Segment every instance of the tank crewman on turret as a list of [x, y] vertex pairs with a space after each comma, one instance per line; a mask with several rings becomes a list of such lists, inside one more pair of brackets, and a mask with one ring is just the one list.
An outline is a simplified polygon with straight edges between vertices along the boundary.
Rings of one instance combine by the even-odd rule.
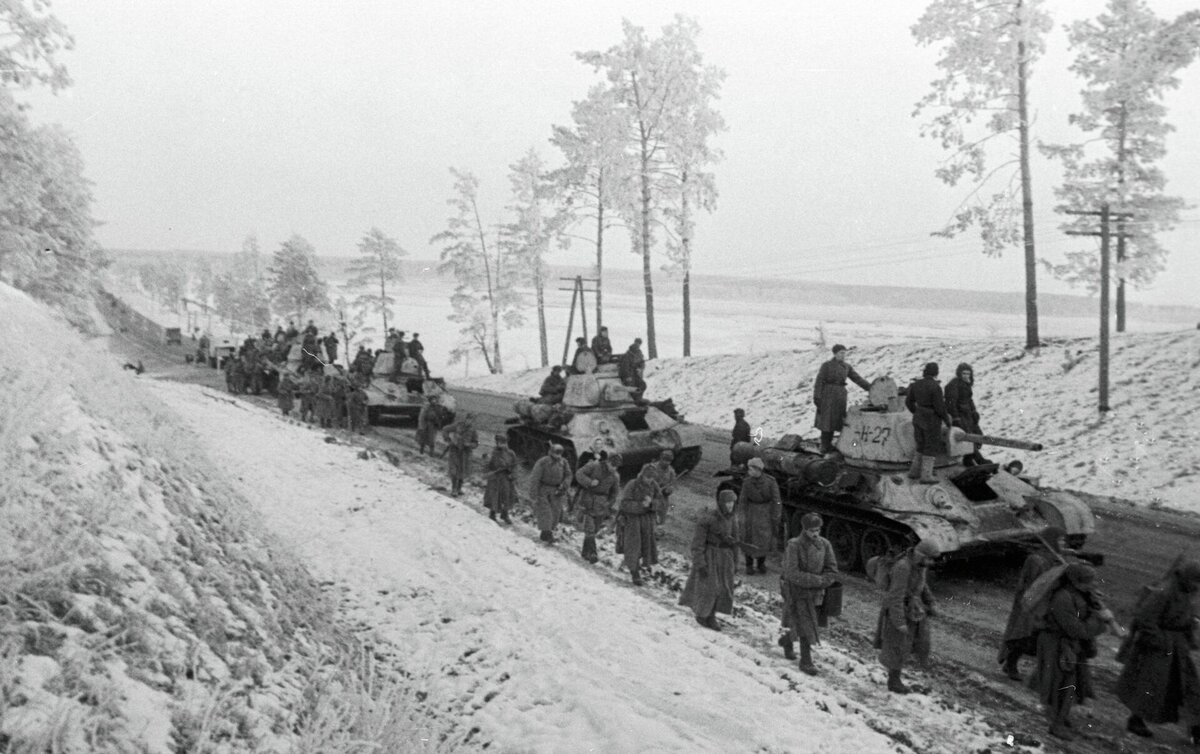
[[283, 416], [288, 417], [289, 413], [294, 407], [294, 395], [296, 387], [289, 373], [284, 372], [281, 376], [276, 390], [277, 404]]
[[691, 544], [691, 566], [678, 604], [692, 608], [697, 622], [704, 627], [718, 631], [722, 628], [716, 617], [716, 613], [731, 614], [733, 607], [733, 593], [735, 568], [734, 541], [732, 534], [732, 519], [736, 496], [732, 490], [723, 490], [718, 493], [715, 508], [704, 510], [697, 520]]
[[541, 541], [551, 544], [555, 541], [553, 533], [562, 516], [563, 508], [572, 477], [570, 466], [563, 454], [564, 449], [562, 445], [555, 443], [550, 445], [547, 453], [535, 462], [529, 478], [530, 495]]
[[484, 493], [484, 505], [489, 511], [489, 519], [496, 521], [498, 515], [504, 523], [512, 523], [509, 513], [517, 499], [515, 484], [515, 477], [518, 460], [516, 454], [508, 447], [506, 434], [495, 434], [494, 439], [494, 447], [486, 466], [486, 485]]
[[419, 338], [419, 333], [414, 332], [411, 340], [408, 344], [408, 350], [409, 356], [417, 362], [419, 368], [426, 379], [430, 379], [431, 377], [428, 365], [423, 355], [424, 347]]
[[926, 581], [927, 568], [940, 554], [940, 549], [931, 541], [924, 539], [893, 563], [885, 578], [879, 629], [880, 662], [888, 671], [887, 689], [893, 693], [906, 694], [909, 690], [902, 681], [901, 672], [909, 655], [915, 655], [920, 663], [926, 664], [931, 651], [931, 640], [928, 617], [933, 614], [933, 598]]
[[407, 344], [404, 340], [404, 331], [397, 331], [395, 339], [392, 346], [393, 356], [393, 377], [397, 377], [401, 373], [403, 362], [408, 356]]
[[1041, 575], [1056, 565], [1065, 548], [1065, 530], [1054, 526], [1046, 528], [1041, 535], [1044, 544], [1027, 556], [1018, 577], [1017, 587], [997, 658], [1006, 676], [1014, 680], [1021, 680], [1018, 664], [1023, 655], [1036, 656], [1037, 628], [1034, 624], [1033, 617], [1021, 604], [1027, 588]]
[[591, 349], [596, 358], [598, 364], [604, 364], [613, 361], [613, 352], [611, 342], [608, 335], [608, 331], [607, 327], [601, 327], [597, 335], [594, 336], [591, 343]]
[[580, 556], [591, 564], [598, 561], [596, 537], [615, 513], [617, 497], [620, 490], [620, 479], [617, 471], [622, 461], [620, 454], [615, 453], [611, 455], [601, 449], [598, 456], [580, 467], [574, 477], [580, 488], [580, 494], [576, 509], [579, 523], [584, 535]]
[[294, 321], [290, 320], [289, 321], [288, 327], [284, 334], [288, 340], [298, 337], [300, 333], [297, 329]]
[[670, 499], [673, 492], [676, 479], [676, 474], [672, 466], [675, 454], [669, 449], [663, 449], [656, 460], [645, 465], [644, 469], [658, 486], [659, 494], [655, 499], [656, 529], [656, 536], [660, 536], [671, 506]]
[[592, 353], [592, 351], [588, 346], [585, 337], [578, 337], [575, 339], [576, 349], [568, 368], [569, 372], [573, 374], [581, 373], [576, 370], [574, 365], [578, 363], [581, 355], [585, 353]]
[[440, 397], [434, 393], [426, 397], [426, 401], [418, 415], [416, 438], [420, 453], [423, 455], [427, 446], [431, 455], [435, 453], [437, 437], [445, 422], [445, 410], [441, 405]]
[[448, 472], [451, 483], [451, 494], [457, 496], [461, 494], [464, 480], [470, 474], [471, 454], [478, 445], [478, 436], [474, 426], [474, 415], [465, 412], [457, 421], [445, 427], [442, 431], [443, 439], [448, 443]]
[[812, 645], [819, 643], [818, 627], [825, 626], [823, 613], [820, 609], [824, 601], [826, 592], [836, 579], [838, 568], [832, 544], [819, 534], [824, 521], [817, 513], [807, 513], [801, 519], [802, 533], [787, 542], [781, 576], [781, 589], [783, 597], [783, 611], [782, 624], [786, 632], [779, 641], [789, 659], [795, 659], [792, 647], [794, 636], [799, 638], [801, 651], [799, 665], [801, 671], [810, 675], [818, 675], [811, 656]]
[[1192, 745], [1200, 745], [1200, 677], [1191, 654], [1197, 647], [1195, 633], [1197, 614], [1193, 599], [1200, 586], [1200, 562], [1185, 560], [1173, 568], [1164, 585], [1148, 590], [1136, 607], [1132, 627], [1116, 658], [1125, 665], [1116, 685], [1117, 696], [1131, 711], [1126, 730], [1146, 738], [1153, 737], [1147, 723], [1171, 723], [1179, 721], [1188, 727]]
[[781, 497], [778, 485], [774, 478], [764, 473], [764, 462], [758, 458], [751, 458], [747, 465], [748, 474], [743, 481], [739, 495], [735, 515], [735, 528], [741, 541], [747, 574], [766, 573], [765, 557], [774, 550], [776, 533], [782, 514]]
[[866, 391], [870, 389], [870, 384], [857, 373], [845, 360], [847, 348], [839, 343], [832, 348], [833, 358], [822, 364], [815, 379], [813, 391], [813, 399], [816, 409], [814, 425], [820, 432], [820, 453], [830, 453], [834, 448], [834, 435], [842, 431], [847, 410], [848, 397], [845, 385], [847, 378]]
[[565, 394], [566, 386], [566, 382], [562, 375], [563, 368], [558, 365], [552, 366], [551, 373], [544, 380], [539, 390], [539, 397], [538, 402], [545, 404], [556, 404], [561, 403]]
[[642, 585], [641, 568], [657, 564], [657, 546], [654, 534], [654, 501], [658, 493], [657, 486], [643, 468], [642, 472], [622, 488], [618, 506], [619, 512], [616, 523], [616, 553], [624, 555], [624, 564], [631, 574], [632, 583], [636, 586]]
[[733, 448], [739, 442], [751, 442], [752, 438], [750, 425], [745, 419], [745, 411], [741, 408], [736, 408], [734, 412], [735, 423], [732, 431], [732, 435], [730, 447], [730, 464], [734, 464]]
[[625, 354], [620, 357], [618, 369], [618, 375], [623, 385], [635, 388], [633, 396], [635, 400], [640, 400], [646, 388], [643, 374], [644, 372], [645, 359], [640, 347], [642, 342], [641, 338], [636, 338]]
[[[961, 363], [956, 367], [955, 377], [948, 382], [944, 389], [945, 404], [953, 425], [961, 428], [969, 433], [982, 434], [979, 423], [979, 415], [973, 399], [973, 370], [970, 364]], [[990, 462], [980, 452], [981, 444], [974, 444], [974, 453], [963, 456], [963, 463], [968, 466], [982, 464]]]
[[331, 331], [325, 338], [323, 342], [324, 348], [330, 364], [336, 363], [338, 352], [339, 341], [334, 332]]
[[951, 427], [951, 419], [945, 405], [942, 389], [937, 378], [939, 371], [938, 363], [930, 362], [924, 365], [922, 378], [909, 385], [904, 403], [913, 416], [912, 420], [916, 449], [908, 474], [908, 478], [917, 479], [923, 484], [936, 484], [939, 480], [933, 475], [934, 463], [937, 456], [947, 451], [942, 435], [941, 426]]
[[310, 319], [304, 331], [305, 335], [311, 334], [315, 338], [319, 335], [319, 331], [312, 319]]

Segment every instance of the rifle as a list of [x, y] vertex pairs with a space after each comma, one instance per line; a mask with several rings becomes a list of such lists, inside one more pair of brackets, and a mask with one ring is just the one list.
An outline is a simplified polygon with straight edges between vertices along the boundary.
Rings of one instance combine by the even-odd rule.
[[[1117, 637], [1125, 637], [1128, 632], [1116, 619], [1112, 612], [1104, 603], [1101, 599], [1099, 593], [1093, 590], [1091, 594], [1099, 609], [1108, 613], [1109, 617], [1105, 621], [1110, 631]], [[1063, 566], [1069, 565], [1063, 555], [1050, 546], [1043, 538], [1040, 533], [1034, 535], [1039, 542], [1045, 546]]]

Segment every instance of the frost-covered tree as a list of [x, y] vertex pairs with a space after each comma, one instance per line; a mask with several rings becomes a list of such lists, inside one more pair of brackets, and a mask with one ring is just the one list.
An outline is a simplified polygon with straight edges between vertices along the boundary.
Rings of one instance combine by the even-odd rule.
[[294, 235], [282, 244], [274, 254], [268, 272], [270, 279], [268, 290], [277, 309], [285, 313], [295, 313], [298, 321], [302, 323], [309, 310], [326, 310], [330, 308], [326, 284], [320, 280], [315, 265], [315, 250], [307, 240], [298, 235]]
[[382, 333], [388, 333], [388, 317], [391, 307], [396, 303], [395, 298], [388, 293], [388, 286], [403, 280], [400, 258], [408, 254], [395, 240], [376, 227], [372, 227], [358, 243], [360, 257], [350, 262], [349, 271], [353, 276], [345, 285], [352, 288], [367, 288], [355, 300], [355, 304], [363, 309], [380, 315], [382, 319]]
[[[1089, 137], [1083, 144], [1043, 147], [1046, 153], [1063, 159], [1065, 183], [1055, 191], [1064, 209], [1094, 211], [1105, 205], [1119, 214], [1113, 230], [1116, 240], [1116, 331], [1125, 331], [1125, 282], [1136, 286], [1149, 283], [1162, 268], [1166, 254], [1155, 234], [1173, 228], [1185, 203], [1182, 198], [1164, 195], [1166, 179], [1158, 163], [1166, 154], [1166, 136], [1175, 129], [1166, 122], [1165, 94], [1179, 86], [1178, 71], [1192, 62], [1200, 45], [1200, 13], [1193, 11], [1169, 23], [1157, 17], [1143, 0], [1109, 0], [1106, 11], [1092, 20], [1077, 21], [1068, 28], [1070, 46], [1077, 54], [1071, 70], [1085, 80], [1081, 112], [1071, 115], [1069, 120]], [[1067, 253], [1065, 262], [1050, 268], [1057, 276], [1095, 291], [1099, 285], [1099, 261], [1094, 249]], [[1094, 218], [1078, 217], [1067, 229], [1094, 228]], [[1134, 217], [1131, 223], [1122, 219], [1128, 214]]]
[[573, 104], [572, 113], [573, 126], [554, 126], [551, 143], [561, 151], [568, 164], [550, 174], [559, 189], [563, 208], [568, 214], [570, 223], [594, 224], [594, 237], [574, 236], [593, 245], [595, 250], [596, 300], [596, 328], [602, 327], [603, 256], [605, 231], [622, 224], [619, 209], [628, 206], [631, 200], [629, 192], [632, 163], [625, 151], [625, 115], [619, 111], [614, 90], [604, 85], [595, 85], [586, 98]]
[[478, 208], [478, 180], [470, 171], [450, 169], [455, 180], [454, 195], [446, 202], [456, 211], [447, 221], [447, 229], [433, 237], [429, 243], [442, 246], [439, 274], [454, 274], [457, 285], [451, 299], [453, 314], [448, 318], [461, 325], [459, 342], [451, 352], [451, 363], [455, 363], [476, 350], [483, 354], [489, 373], [503, 373], [499, 333], [501, 326], [512, 327], [522, 324], [522, 299], [515, 289], [518, 270], [508, 262], [503, 245], [490, 242]]
[[623, 20], [623, 41], [607, 50], [576, 53], [578, 59], [604, 73], [624, 119], [625, 150], [632, 155], [637, 193], [635, 200], [624, 208], [630, 228], [633, 250], [642, 257], [647, 327], [647, 358], [657, 357], [651, 255], [655, 240], [654, 229], [661, 225], [663, 212], [675, 188], [669, 149], [681, 126], [680, 114], [710, 108], [723, 74], [717, 69], [705, 65], [697, 43], [700, 27], [694, 19], [676, 15], [673, 23], [663, 28], [661, 37], [650, 39], [643, 28]]
[[938, 140], [949, 156], [934, 172], [946, 185], [955, 186], [965, 179], [973, 187], [951, 221], [934, 235], [953, 237], [975, 226], [979, 231], [985, 254], [999, 256], [1006, 247], [1023, 245], [1026, 280], [1026, 348], [1037, 348], [1039, 343], [1030, 150], [1029, 86], [1032, 65], [1044, 50], [1044, 36], [1052, 24], [1049, 15], [1041, 9], [1042, 0], [934, 0], [911, 30], [919, 45], [941, 45], [937, 66], [943, 75], [932, 83], [932, 91], [917, 103], [913, 117], [927, 114], [932, 118], [921, 127], [921, 135]]
[[66, 68], [56, 57], [60, 51], [73, 49], [74, 41], [63, 23], [55, 16], [46, 12], [50, 5], [49, 0], [0, 0], [0, 85], [7, 87], [28, 88], [36, 84], [49, 86], [55, 92], [71, 84]]

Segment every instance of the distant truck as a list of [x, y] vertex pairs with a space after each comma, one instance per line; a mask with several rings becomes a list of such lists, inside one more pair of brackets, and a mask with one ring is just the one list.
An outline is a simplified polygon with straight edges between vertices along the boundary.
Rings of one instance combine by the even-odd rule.
[[231, 336], [221, 337], [215, 337], [209, 336], [207, 347], [203, 352], [203, 357], [208, 366], [215, 369], [223, 367], [225, 360], [236, 355], [238, 348], [237, 338]]

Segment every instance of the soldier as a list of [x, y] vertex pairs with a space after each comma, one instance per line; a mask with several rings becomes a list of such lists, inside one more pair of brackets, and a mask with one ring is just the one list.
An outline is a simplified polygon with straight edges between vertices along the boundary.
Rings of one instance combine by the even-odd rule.
[[579, 357], [586, 353], [592, 353], [592, 351], [588, 346], [585, 337], [578, 337], [575, 339], [576, 345], [576, 350], [568, 368], [572, 374], [579, 374], [574, 365], [579, 363]]
[[305, 335], [312, 335], [314, 339], [319, 335], [319, 329], [315, 326], [314, 321], [310, 319], [304, 331]]
[[294, 406], [294, 400], [295, 384], [289, 374], [285, 372], [281, 377], [277, 389], [277, 404], [283, 416], [287, 417]]
[[781, 517], [781, 498], [778, 485], [774, 478], [764, 473], [764, 462], [758, 458], [751, 458], [747, 465], [748, 474], [743, 481], [738, 500], [735, 519], [737, 524], [736, 528], [742, 541], [747, 574], [766, 574], [765, 557], [774, 550], [776, 533]]
[[409, 356], [417, 362], [419, 368], [425, 379], [431, 379], [431, 377], [428, 365], [423, 355], [424, 348], [419, 339], [419, 333], [414, 332], [411, 340], [408, 344], [408, 350]]
[[670, 497], [673, 492], [676, 479], [676, 474], [672, 466], [674, 455], [670, 449], [663, 449], [656, 461], [646, 464], [644, 468], [658, 487], [659, 494], [655, 502], [656, 524], [656, 536], [660, 536], [670, 508]]
[[262, 358], [257, 349], [249, 349], [243, 358], [245, 366], [244, 366], [250, 391], [255, 395], [261, 394], [263, 387], [263, 369]]
[[741, 408], [736, 408], [734, 412], [735, 423], [732, 432], [732, 436], [730, 448], [730, 464], [734, 465], [734, 459], [733, 448], [739, 442], [752, 442], [751, 429], [749, 424], [745, 419], [745, 411]]
[[334, 428], [342, 429], [347, 427], [348, 411], [347, 395], [348, 391], [347, 381], [340, 374], [331, 377], [330, 425]]
[[1065, 548], [1065, 531], [1058, 527], [1047, 527], [1040, 536], [1045, 546], [1029, 554], [1025, 560], [1018, 578], [1017, 588], [997, 659], [1002, 664], [1004, 674], [1012, 680], [1022, 680], [1018, 665], [1022, 655], [1036, 656], [1037, 629], [1034, 625], [1033, 617], [1021, 604], [1027, 588], [1041, 575], [1056, 565]]
[[[944, 387], [944, 399], [947, 411], [951, 418], [953, 426], [959, 427], [969, 433], [982, 434], [979, 423], [979, 415], [973, 399], [973, 370], [970, 364], [960, 363], [956, 369], [955, 376]], [[963, 457], [963, 463], [968, 466], [989, 463], [988, 459], [982, 456], [980, 450], [982, 446], [976, 442], [974, 452]]]
[[732, 490], [723, 490], [718, 494], [715, 508], [703, 511], [697, 521], [691, 544], [691, 568], [679, 601], [680, 605], [691, 607], [698, 624], [720, 632], [721, 626], [716, 617], [716, 613], [732, 614], [735, 564], [732, 518], [736, 495]]
[[306, 330], [302, 342], [301, 369], [304, 371], [319, 371], [323, 368], [317, 352], [318, 347], [315, 334], [311, 333]]
[[592, 338], [591, 349], [596, 358], [598, 364], [604, 364], [613, 361], [613, 354], [611, 342], [609, 339], [607, 327], [601, 327], [597, 335]]
[[540, 387], [538, 403], [547, 404], [556, 404], [561, 403], [565, 393], [566, 387], [566, 382], [562, 375], [562, 366], [555, 365]]
[[233, 384], [233, 392], [237, 394], [244, 394], [246, 391], [246, 369], [243, 357], [237, 356], [231, 356], [230, 359], [233, 362], [231, 372]]
[[426, 396], [426, 402], [419, 411], [416, 438], [419, 448], [419, 453], [423, 454], [427, 446], [431, 455], [435, 453], [437, 437], [445, 421], [444, 409], [440, 404], [440, 397], [435, 394]]
[[295, 325], [294, 321], [290, 320], [289, 321], [288, 327], [284, 334], [288, 340], [295, 338], [300, 334]]
[[386, 337], [385, 335], [384, 350], [392, 351], [397, 337], [395, 328], [389, 328]]
[[497, 433], [494, 437], [494, 448], [486, 466], [486, 474], [487, 480], [484, 495], [484, 505], [489, 511], [490, 520], [497, 521], [497, 514], [504, 523], [512, 523], [509, 513], [517, 499], [515, 484], [516, 467], [519, 462], [514, 452], [508, 448], [506, 435]]
[[1125, 664], [1116, 686], [1117, 696], [1131, 711], [1126, 730], [1146, 738], [1153, 737], [1147, 723], [1172, 723], [1181, 720], [1188, 728], [1192, 745], [1200, 745], [1200, 680], [1191, 652], [1196, 648], [1195, 631], [1197, 617], [1193, 599], [1200, 586], [1200, 562], [1186, 560], [1173, 567], [1164, 585], [1146, 590], [1136, 607], [1130, 632], [1123, 643], [1116, 659]]
[[373, 368], [373, 364], [374, 360], [369, 350], [361, 344], [356, 354], [351, 371], [357, 373], [369, 381]]
[[811, 647], [819, 642], [818, 628], [825, 625], [823, 605], [827, 589], [835, 582], [838, 571], [835, 553], [829, 540], [819, 535], [824, 522], [817, 513], [807, 513], [801, 519], [802, 533], [788, 541], [785, 552], [781, 580], [783, 599], [783, 626], [786, 633], [779, 641], [788, 659], [796, 659], [792, 648], [794, 635], [799, 638], [801, 651], [799, 665], [801, 671], [810, 675], [818, 675], [812, 660]]
[[646, 384], [643, 376], [645, 360], [640, 347], [642, 340], [637, 337], [619, 361], [618, 375], [623, 385], [635, 388], [633, 394], [634, 400], [640, 400], [646, 388]]
[[610, 455], [601, 449], [597, 457], [580, 466], [574, 477], [581, 490], [576, 508], [580, 526], [584, 535], [581, 551], [581, 557], [594, 565], [598, 560], [596, 536], [613, 516], [620, 485], [618, 469], [622, 461], [620, 454], [615, 453]]
[[346, 398], [347, 414], [349, 421], [349, 430], [364, 434], [368, 425], [367, 409], [368, 405], [368, 398], [365, 391], [359, 385], [351, 383], [347, 387]]
[[393, 354], [393, 377], [398, 377], [402, 370], [404, 360], [408, 357], [407, 345], [404, 340], [404, 331], [397, 331], [395, 339], [392, 346]]
[[325, 350], [330, 364], [336, 363], [338, 352], [339, 341], [332, 330], [327, 337], [323, 340]]
[[654, 501], [658, 494], [657, 486], [643, 468], [639, 476], [625, 485], [621, 492], [616, 523], [617, 536], [616, 553], [624, 555], [624, 564], [629, 571], [634, 585], [639, 586], [643, 583], [640, 570], [643, 565], [647, 567], [657, 564], [657, 547], [654, 535]]
[[314, 409], [319, 426], [323, 428], [331, 428], [333, 415], [332, 406], [332, 396], [333, 388], [330, 375], [317, 378], [318, 387], [314, 402]]
[[301, 418], [309, 423], [313, 423], [318, 420], [317, 409], [317, 396], [320, 391], [321, 378], [314, 374], [308, 373], [303, 377], [301, 397]]
[[238, 360], [231, 355], [226, 357], [222, 367], [225, 374], [225, 379], [227, 391], [231, 393], [236, 393], [233, 375], [233, 370]]
[[1049, 733], [1056, 737], [1069, 740], [1074, 738], [1070, 716], [1071, 709], [1076, 703], [1094, 696], [1088, 659], [1096, 655], [1095, 638], [1101, 634], [1112, 614], [1105, 609], [1099, 609], [1092, 593], [1096, 573], [1090, 565], [1075, 563], [1067, 567], [1060, 583], [1050, 597], [1045, 624], [1037, 638], [1037, 666], [1029, 682], [1030, 686], [1038, 691], [1050, 724]]
[[931, 641], [928, 617], [934, 614], [932, 594], [926, 583], [927, 567], [941, 554], [938, 546], [930, 540], [923, 540], [896, 561], [885, 576], [879, 629], [880, 661], [888, 672], [887, 689], [893, 693], [906, 694], [910, 691], [902, 682], [901, 674], [905, 661], [914, 653], [921, 664], [927, 663], [931, 648]]
[[464, 412], [459, 420], [447, 426], [442, 431], [443, 439], [447, 442], [448, 468], [451, 484], [451, 494], [455, 496], [461, 495], [463, 482], [470, 473], [471, 454], [478, 445], [478, 436], [474, 426], [474, 415]]
[[564, 447], [556, 443], [550, 445], [548, 453], [535, 463], [530, 474], [530, 496], [540, 534], [541, 542], [554, 543], [553, 530], [561, 520], [563, 505], [572, 477], [569, 463], [563, 456]]
[[843, 429], [847, 408], [846, 380], [849, 379], [864, 390], [870, 390], [870, 384], [857, 373], [845, 360], [847, 349], [844, 345], [838, 344], [832, 348], [833, 357], [821, 366], [814, 382], [813, 399], [816, 409], [814, 425], [820, 432], [820, 451], [823, 455], [834, 450], [834, 435]]
[[935, 458], [946, 451], [941, 429], [943, 423], [948, 429], [951, 425], [951, 419], [946, 409], [942, 390], [937, 378], [939, 371], [938, 364], [931, 362], [924, 365], [922, 378], [909, 385], [905, 399], [905, 405], [911, 411], [916, 446], [916, 450], [908, 474], [908, 478], [917, 479], [922, 484], [935, 484], [939, 481], [933, 474]]

